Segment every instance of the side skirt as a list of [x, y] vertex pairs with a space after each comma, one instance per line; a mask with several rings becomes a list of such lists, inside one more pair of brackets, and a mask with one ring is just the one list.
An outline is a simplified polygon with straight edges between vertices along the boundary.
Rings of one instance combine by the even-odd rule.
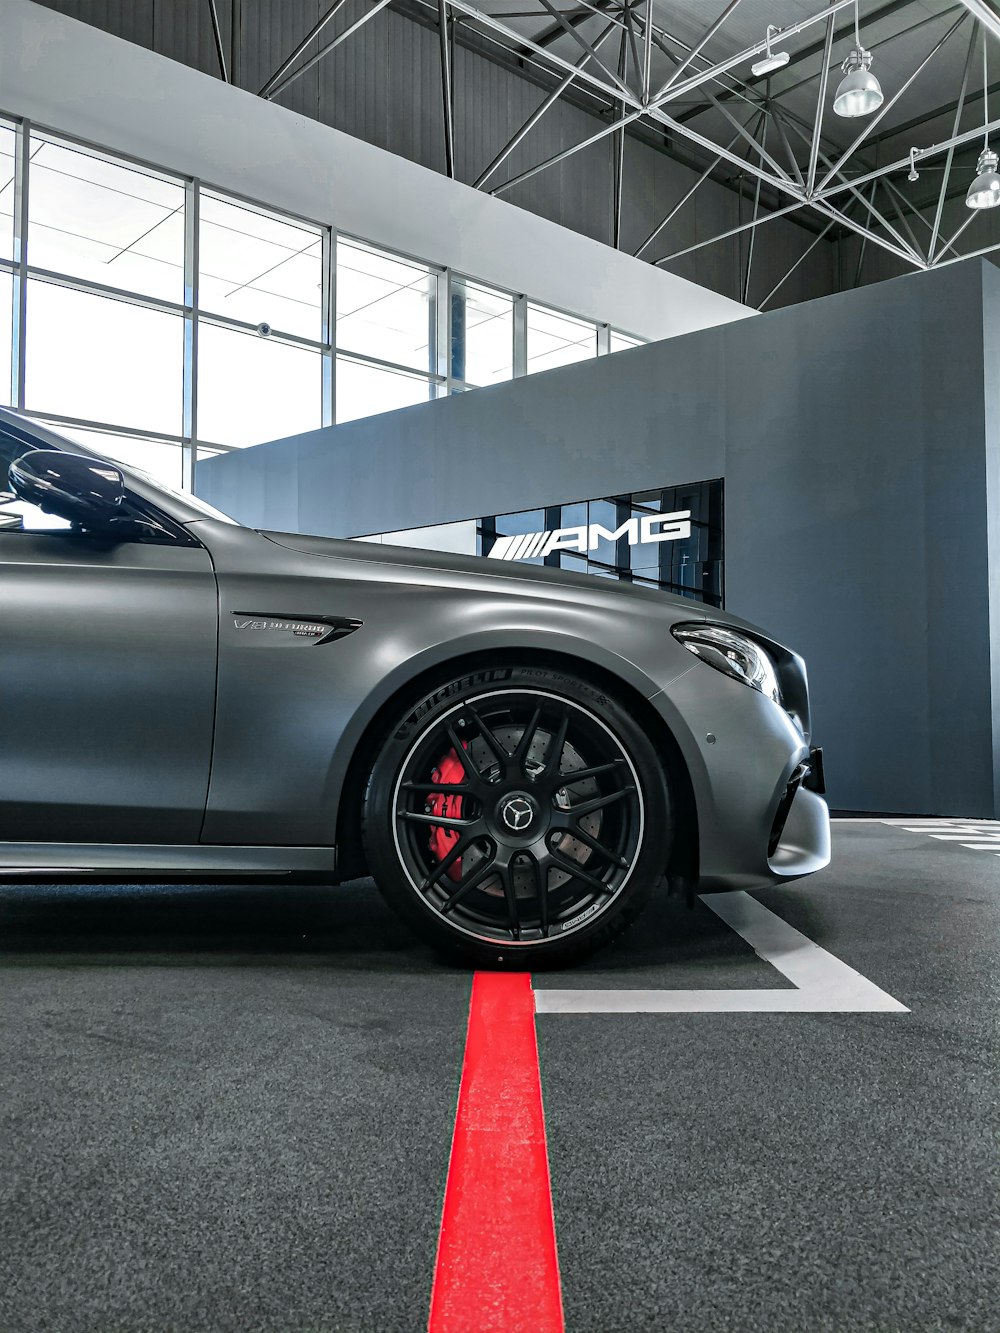
[[206, 881], [258, 879], [333, 882], [336, 878], [336, 849], [331, 847], [275, 847], [157, 844], [89, 844], [0, 842], [0, 881], [75, 881], [84, 878], [106, 882], [194, 880]]

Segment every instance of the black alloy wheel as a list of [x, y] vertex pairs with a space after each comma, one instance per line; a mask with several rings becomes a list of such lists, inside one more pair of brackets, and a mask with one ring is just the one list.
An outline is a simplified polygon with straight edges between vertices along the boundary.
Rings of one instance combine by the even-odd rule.
[[647, 738], [620, 704], [584, 681], [551, 669], [509, 668], [470, 675], [448, 683], [408, 710], [375, 763], [365, 802], [365, 836], [370, 865], [387, 900], [434, 946], [483, 965], [528, 967], [571, 961], [617, 935], [638, 913], [665, 867], [669, 849], [669, 806], [663, 770]]

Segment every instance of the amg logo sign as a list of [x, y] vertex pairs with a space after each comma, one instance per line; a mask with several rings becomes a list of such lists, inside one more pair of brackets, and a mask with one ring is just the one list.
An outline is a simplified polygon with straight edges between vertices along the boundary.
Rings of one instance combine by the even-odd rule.
[[584, 525], [498, 538], [488, 554], [489, 558], [515, 560], [541, 557], [562, 550], [586, 553], [596, 549], [600, 541], [615, 541], [624, 538], [632, 545], [687, 539], [691, 534], [691, 510], [649, 515], [629, 519], [613, 531], [599, 524]]

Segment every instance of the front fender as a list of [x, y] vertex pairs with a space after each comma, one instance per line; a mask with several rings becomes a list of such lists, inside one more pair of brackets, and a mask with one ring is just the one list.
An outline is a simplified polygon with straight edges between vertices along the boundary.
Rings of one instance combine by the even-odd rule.
[[[417, 681], [462, 659], [521, 651], [554, 653], [608, 671], [647, 699], [663, 688], [665, 678], [652, 675], [653, 663], [672, 663], [666, 674], [688, 670], [690, 656], [670, 637], [668, 616], [638, 615], [628, 604], [616, 608], [611, 598], [568, 600], [562, 590], [509, 593], [472, 587], [431, 587], [370, 578], [227, 577], [220, 571], [219, 687], [215, 755], [203, 841], [222, 843], [332, 845], [345, 774], [360, 741], [378, 712]], [[325, 643], [278, 633], [237, 630], [237, 611], [302, 616], [338, 615], [360, 619], [363, 627], [343, 639]]]

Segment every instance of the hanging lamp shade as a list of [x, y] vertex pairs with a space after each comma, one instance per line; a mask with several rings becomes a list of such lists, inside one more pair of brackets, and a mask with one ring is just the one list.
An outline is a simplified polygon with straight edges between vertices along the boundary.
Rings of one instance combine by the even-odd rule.
[[995, 152], [987, 148], [980, 155], [976, 168], [977, 174], [968, 191], [966, 199], [967, 206], [972, 209], [985, 209], [997, 207], [1000, 203], [1000, 176], [997, 172], [997, 167], [1000, 160]]
[[833, 104], [834, 113], [845, 118], [855, 118], [870, 114], [880, 107], [884, 99], [882, 90], [878, 80], [870, 71], [872, 54], [859, 45], [851, 50], [843, 64], [844, 77], [838, 87]]

